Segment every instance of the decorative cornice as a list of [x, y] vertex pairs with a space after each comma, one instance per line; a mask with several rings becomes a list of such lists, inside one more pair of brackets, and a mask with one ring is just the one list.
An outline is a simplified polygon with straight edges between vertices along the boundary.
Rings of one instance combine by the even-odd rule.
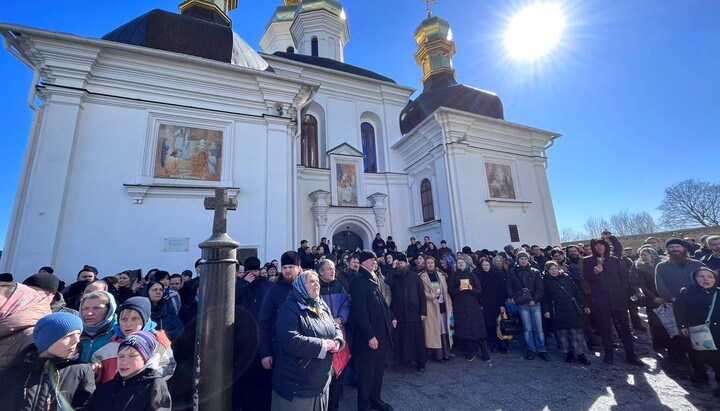
[[526, 201], [502, 200], [485, 200], [485, 202], [490, 211], [490, 212], [494, 212], [496, 208], [509, 208], [522, 209], [523, 213], [526, 213], [532, 202]]
[[[214, 195], [216, 187], [212, 186], [173, 185], [153, 185], [131, 184], [122, 184], [133, 200], [133, 204], [143, 204], [145, 198], [183, 198], [202, 199]], [[236, 198], [241, 190], [237, 187], [228, 187], [229, 197]]]

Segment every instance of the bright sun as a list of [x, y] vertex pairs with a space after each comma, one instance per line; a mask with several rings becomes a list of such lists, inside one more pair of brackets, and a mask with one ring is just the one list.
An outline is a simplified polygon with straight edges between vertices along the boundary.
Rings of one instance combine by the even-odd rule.
[[525, 7], [512, 17], [504, 37], [506, 49], [511, 57], [518, 60], [532, 61], [544, 55], [553, 49], [558, 42], [565, 25], [563, 12], [558, 4], [537, 2]]

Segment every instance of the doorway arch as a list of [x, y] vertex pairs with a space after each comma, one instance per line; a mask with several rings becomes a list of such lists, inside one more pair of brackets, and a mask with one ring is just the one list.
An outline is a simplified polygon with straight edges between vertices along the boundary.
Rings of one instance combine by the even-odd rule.
[[368, 248], [374, 235], [373, 227], [368, 222], [363, 219], [355, 217], [347, 217], [336, 222], [330, 226], [327, 232], [332, 235], [332, 245], [338, 244], [343, 249], [343, 245], [349, 241], [348, 245], [353, 247], [351, 251], [354, 251], [354, 245], [360, 246], [363, 249]]
[[353, 231], [349, 230], [341, 231], [335, 233], [332, 238], [332, 244], [339, 246], [341, 251], [347, 251], [354, 252], [358, 246], [361, 250], [364, 249], [364, 244], [361, 237]]

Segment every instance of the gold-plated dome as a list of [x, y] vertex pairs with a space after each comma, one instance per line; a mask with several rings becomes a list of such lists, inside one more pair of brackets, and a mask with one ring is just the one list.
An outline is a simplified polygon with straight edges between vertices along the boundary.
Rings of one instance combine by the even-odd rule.
[[300, 13], [318, 10], [325, 10], [335, 15], [344, 19], [345, 15], [342, 4], [336, 0], [302, 0], [299, 5], [295, 13], [296, 17]]
[[281, 6], [277, 7], [275, 11], [271, 17], [268, 25], [275, 22], [286, 21], [293, 21], [294, 19], [295, 13], [297, 9], [297, 4], [288, 4]]
[[452, 40], [452, 32], [448, 21], [436, 16], [432, 16], [422, 21], [414, 33], [417, 45], [421, 45], [427, 42], [439, 39], [450, 41]]

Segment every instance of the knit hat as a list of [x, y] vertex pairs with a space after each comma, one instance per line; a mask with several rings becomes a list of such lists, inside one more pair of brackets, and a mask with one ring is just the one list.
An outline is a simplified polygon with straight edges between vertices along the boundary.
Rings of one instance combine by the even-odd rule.
[[55, 276], [51, 274], [45, 273], [39, 273], [31, 276], [26, 279], [23, 283], [28, 286], [39, 288], [52, 294], [54, 294], [58, 291], [59, 283], [59, 279]]
[[50, 274], [54, 274], [54, 270], [52, 267], [48, 266], [43, 266], [37, 271], [39, 272], [44, 271]]
[[398, 253], [399, 254], [395, 255], [395, 260], [398, 261], [408, 262], [407, 257], [404, 255], [406, 254]]
[[281, 266], [289, 265], [293, 265], [300, 266], [300, 257], [298, 253], [294, 251], [287, 251], [281, 255]]
[[518, 260], [523, 257], [530, 259], [529, 258], [529, 254], [527, 252], [521, 251], [516, 254], [516, 259], [518, 259]]
[[260, 261], [257, 257], [251, 256], [247, 258], [246, 258], [243, 264], [245, 271], [259, 270], [261, 265]]
[[125, 347], [133, 347], [141, 356], [145, 364], [152, 356], [155, 350], [157, 344], [155, 336], [150, 331], [137, 331], [125, 338], [120, 344], [118, 348], [118, 352]]
[[150, 320], [151, 314], [151, 306], [149, 298], [145, 297], [138, 296], [127, 299], [117, 310], [117, 314], [121, 313], [124, 309], [130, 309], [134, 310], [139, 313], [143, 321], [143, 324], [145, 324]]
[[74, 331], [83, 331], [83, 323], [79, 316], [65, 312], [57, 312], [45, 316], [36, 322], [33, 332], [33, 342], [36, 346], [39, 354], [43, 352], [66, 335]]
[[367, 250], [363, 250], [359, 255], [359, 262], [361, 263], [372, 258], [377, 258], [377, 256], [373, 251]]
[[680, 245], [686, 249], [688, 249], [688, 245], [687, 244], [684, 240], [677, 238], [670, 238], [665, 242], [665, 246], [666, 248], [670, 245], [676, 244], [674, 245]]

